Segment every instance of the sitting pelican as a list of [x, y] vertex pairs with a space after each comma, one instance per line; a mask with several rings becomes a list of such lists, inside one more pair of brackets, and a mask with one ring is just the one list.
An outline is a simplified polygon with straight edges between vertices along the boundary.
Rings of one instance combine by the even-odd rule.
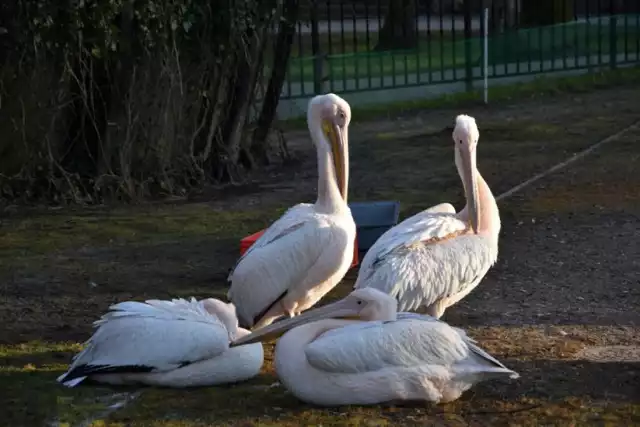
[[448, 307], [458, 302], [476, 287], [497, 259], [498, 251], [498, 238], [501, 225], [497, 204], [489, 187], [476, 168], [476, 149], [479, 137], [479, 131], [474, 118], [466, 115], [458, 115], [453, 133], [456, 166], [464, 187], [467, 202], [465, 208], [457, 213], [451, 204], [443, 203], [412, 216], [384, 233], [369, 250], [363, 258], [354, 289], [371, 287], [378, 289], [398, 299], [400, 311], [415, 310], [424, 305], [429, 315], [440, 318]]
[[[518, 378], [519, 374], [511, 370], [480, 348], [464, 332], [432, 317], [411, 313], [396, 313], [397, 301], [391, 296], [372, 288], [357, 289], [341, 301], [307, 311], [299, 316], [274, 323], [232, 342], [231, 346], [256, 342], [288, 330], [277, 342], [274, 356], [277, 375], [285, 387], [300, 400], [320, 406], [349, 405], [369, 405], [387, 402], [412, 401], [451, 402], [476, 383], [493, 378]], [[362, 321], [337, 319], [339, 317], [358, 317]]]
[[239, 328], [233, 305], [212, 298], [199, 301], [192, 300], [174, 299], [170, 301], [152, 300], [141, 302], [128, 301], [113, 305], [107, 313], [94, 323], [97, 329], [82, 351], [75, 356], [69, 370], [56, 380], [68, 387], [73, 387], [88, 378], [98, 382], [119, 385], [141, 384], [168, 387], [206, 386], [236, 382], [249, 379], [259, 373], [263, 363], [263, 349], [261, 343], [229, 348], [229, 342], [250, 332]]
[[240, 325], [247, 328], [266, 326], [282, 315], [294, 316], [311, 307], [338, 284], [347, 272], [352, 261], [356, 226], [347, 203], [349, 166], [348, 145], [348, 127], [351, 116], [350, 105], [334, 93], [314, 97], [309, 104], [307, 119], [311, 137], [317, 150], [318, 170], [318, 194], [316, 204], [302, 203], [291, 208], [267, 229], [261, 237], [245, 252], [227, 278], [231, 285], [226, 297], [236, 305]]

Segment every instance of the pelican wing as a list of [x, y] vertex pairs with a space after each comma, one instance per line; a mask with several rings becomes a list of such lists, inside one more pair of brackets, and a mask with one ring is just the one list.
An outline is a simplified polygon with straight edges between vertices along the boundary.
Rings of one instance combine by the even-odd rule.
[[84, 350], [75, 356], [68, 372], [58, 378], [58, 381], [66, 383], [91, 374], [125, 372], [155, 372], [168, 371], [201, 360], [215, 357], [228, 349], [229, 341], [228, 332], [225, 327], [217, 318], [206, 311], [200, 302], [194, 300], [175, 299], [171, 301], [149, 300], [144, 303], [129, 301], [110, 306], [110, 311], [93, 324], [98, 328], [86, 344]]
[[255, 318], [259, 316], [294, 287], [307, 290], [323, 282], [335, 272], [340, 263], [334, 261], [342, 257], [350, 241], [346, 227], [335, 227], [336, 223], [325, 215], [316, 213], [310, 205], [297, 205], [272, 225], [250, 249], [239, 262], [229, 277], [232, 284], [227, 295], [236, 307], [238, 316], [244, 325], [253, 325]]
[[245, 252], [238, 260], [228, 276], [229, 283], [233, 280], [233, 274], [238, 265], [251, 253], [259, 248], [263, 248], [267, 245], [301, 227], [309, 216], [313, 214], [312, 205], [307, 203], [302, 203], [292, 207], [288, 210], [277, 220], [268, 227], [265, 231]]
[[364, 257], [356, 283], [354, 288], [373, 287], [398, 298], [398, 309], [402, 311], [413, 310], [422, 305], [428, 306], [440, 299], [452, 296], [465, 291], [468, 287], [475, 285], [497, 259], [497, 247], [486, 237], [470, 234], [461, 234], [466, 228], [466, 224], [449, 213], [425, 211], [404, 221], [381, 236]]
[[[397, 315], [397, 320], [416, 320], [438, 322], [442, 322], [441, 320], [435, 317], [426, 314], [422, 314], [410, 312], [398, 312]], [[459, 328], [448, 325], [469, 343], [474, 344], [478, 342], [468, 336], [464, 330]]]
[[466, 331], [449, 325], [439, 319], [428, 315], [408, 312], [399, 312], [397, 315], [397, 320], [416, 320], [430, 322], [438, 322], [446, 325], [456, 332], [464, 340], [471, 351], [482, 359], [485, 359], [498, 367], [508, 369], [508, 368], [488, 353], [476, 345], [477, 341], [467, 335]]
[[418, 243], [431, 241], [435, 239], [443, 239], [450, 235], [464, 231], [466, 228], [466, 224], [458, 219], [452, 213], [438, 212], [433, 212], [432, 209], [438, 208], [441, 204], [428, 210], [419, 213], [411, 217], [406, 219], [399, 224], [383, 233], [380, 237], [369, 250], [363, 260], [360, 269], [365, 275], [375, 269], [376, 265], [391, 253], [402, 248], [409, 248]]
[[358, 373], [375, 371], [391, 367], [409, 367], [421, 365], [431, 365], [450, 366], [471, 361], [475, 364], [506, 369], [503, 365], [478, 347], [463, 334], [445, 323], [430, 317], [422, 319], [409, 316], [395, 321], [381, 322], [363, 322], [337, 329], [326, 333], [307, 345], [305, 352], [308, 362], [317, 369], [327, 372], [338, 373]]

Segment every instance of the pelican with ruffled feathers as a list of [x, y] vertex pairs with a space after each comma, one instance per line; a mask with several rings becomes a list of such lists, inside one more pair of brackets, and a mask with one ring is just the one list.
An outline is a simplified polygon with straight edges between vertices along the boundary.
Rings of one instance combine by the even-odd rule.
[[424, 306], [428, 315], [440, 318], [446, 309], [468, 295], [479, 283], [498, 258], [498, 239], [501, 226], [499, 212], [496, 201], [487, 183], [476, 168], [476, 150], [479, 137], [479, 132], [475, 119], [466, 115], [458, 115], [456, 119], [453, 135], [456, 167], [462, 181], [467, 202], [465, 207], [457, 213], [451, 204], [443, 203], [412, 216], [384, 233], [364, 255], [354, 289], [374, 287], [398, 299], [400, 311], [410, 311]]
[[349, 167], [348, 131], [351, 116], [350, 105], [334, 93], [314, 97], [309, 104], [307, 119], [311, 138], [317, 150], [318, 170], [318, 195], [315, 204], [304, 203], [294, 206], [268, 228], [260, 238], [245, 252], [229, 275], [228, 280], [231, 284], [227, 297], [236, 307], [241, 327], [255, 328], [267, 325], [282, 316], [292, 317], [311, 307], [338, 284], [347, 272], [352, 262], [356, 226], [347, 203]]
[[[232, 342], [232, 346], [264, 341], [285, 332], [277, 342], [274, 355], [276, 372], [283, 385], [300, 400], [320, 406], [353, 405], [369, 405], [389, 402], [410, 401], [450, 402], [459, 398], [461, 394], [479, 382], [494, 378], [518, 378], [519, 374], [511, 370], [479, 347], [464, 332], [432, 317], [413, 313], [397, 313], [397, 301], [387, 294], [372, 288], [357, 289], [341, 301], [307, 311], [299, 316], [274, 323]], [[360, 320], [344, 320], [348, 317]]]
[[93, 324], [97, 328], [83, 350], [75, 356], [67, 372], [56, 380], [68, 387], [73, 387], [88, 379], [101, 383], [116, 385], [144, 385], [181, 388], [185, 387], [208, 386], [244, 381], [258, 375], [263, 363], [263, 348], [261, 343], [229, 348], [230, 341], [249, 334], [248, 330], [239, 328], [234, 306], [212, 298], [197, 301], [193, 299], [149, 300], [144, 302], [128, 301], [112, 305], [109, 311]]

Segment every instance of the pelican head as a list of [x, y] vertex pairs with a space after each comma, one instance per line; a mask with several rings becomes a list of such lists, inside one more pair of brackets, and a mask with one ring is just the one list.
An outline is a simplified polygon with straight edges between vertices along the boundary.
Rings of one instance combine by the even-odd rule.
[[348, 173], [349, 169], [348, 158], [348, 128], [351, 118], [351, 110], [349, 104], [343, 99], [332, 93], [316, 96], [310, 100], [307, 117], [308, 126], [315, 144], [318, 150], [326, 150], [330, 153], [333, 160], [336, 181], [340, 194], [346, 203], [347, 197]]
[[231, 342], [230, 346], [242, 345], [271, 339], [279, 336], [285, 332], [298, 326], [314, 321], [332, 318], [356, 318], [363, 321], [384, 320], [395, 320], [397, 313], [397, 303], [396, 299], [374, 288], [362, 288], [354, 291], [342, 300], [317, 308], [307, 311], [298, 316], [283, 320], [258, 329], [250, 334]]
[[243, 330], [238, 325], [238, 320], [235, 306], [231, 303], [224, 303], [224, 302], [214, 298], [209, 298], [201, 300], [202, 306], [208, 313], [217, 317], [227, 330], [229, 335], [229, 339], [232, 341], [237, 338], [244, 335]]
[[480, 221], [479, 202], [479, 198], [477, 180], [476, 157], [476, 148], [479, 137], [479, 131], [476, 122], [474, 118], [466, 115], [457, 115], [456, 122], [452, 135], [455, 147], [455, 163], [464, 186], [465, 194], [467, 201], [467, 210], [472, 230], [477, 234]]

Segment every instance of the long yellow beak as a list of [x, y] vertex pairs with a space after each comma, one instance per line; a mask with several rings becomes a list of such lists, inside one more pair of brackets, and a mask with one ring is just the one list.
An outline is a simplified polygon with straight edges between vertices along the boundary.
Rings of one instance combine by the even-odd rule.
[[287, 331], [304, 324], [319, 320], [331, 318], [358, 318], [359, 310], [351, 304], [350, 300], [341, 300], [334, 303], [321, 307], [307, 311], [298, 316], [284, 320], [278, 321], [274, 323], [258, 329], [249, 334], [235, 340], [230, 343], [230, 347], [249, 344], [261, 341], [262, 342], [277, 338]]
[[476, 174], [476, 168], [475, 153], [463, 147], [460, 152], [460, 156], [462, 163], [462, 177], [467, 203], [470, 225], [476, 235], [478, 232], [480, 220], [479, 203], [479, 198]]
[[338, 188], [344, 201], [347, 202], [347, 178], [345, 148], [347, 143], [346, 140], [346, 136], [336, 124], [325, 120], [322, 125], [323, 131], [330, 142], [336, 177]]

